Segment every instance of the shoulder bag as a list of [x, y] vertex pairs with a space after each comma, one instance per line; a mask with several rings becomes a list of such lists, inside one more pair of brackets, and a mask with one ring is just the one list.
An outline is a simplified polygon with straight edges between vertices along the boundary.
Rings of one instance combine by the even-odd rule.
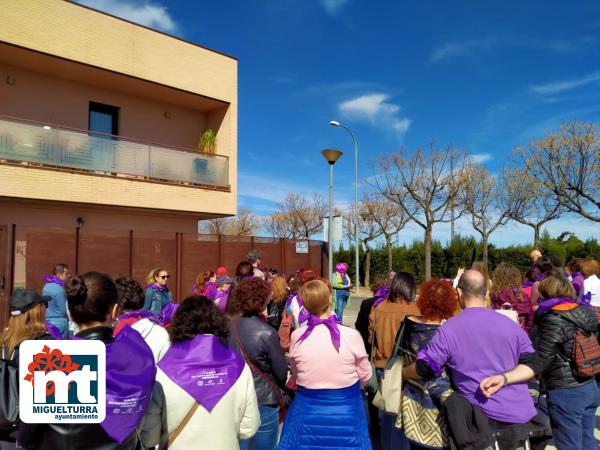
[[405, 319], [401, 324], [395, 344], [393, 352], [384, 369], [384, 373], [379, 383], [379, 387], [372, 403], [379, 409], [391, 414], [397, 415], [400, 413], [402, 405], [402, 391], [403, 387], [402, 383], [403, 357], [398, 353], [403, 338], [405, 327]]

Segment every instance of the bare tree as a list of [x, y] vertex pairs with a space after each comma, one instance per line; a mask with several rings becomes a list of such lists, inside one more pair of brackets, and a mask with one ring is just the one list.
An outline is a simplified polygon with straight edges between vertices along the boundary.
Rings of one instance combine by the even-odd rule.
[[[363, 248], [365, 257], [364, 262], [364, 273], [365, 277], [364, 282], [365, 287], [370, 286], [370, 271], [371, 249], [370, 244], [383, 234], [378, 224], [365, 206], [364, 200], [359, 206], [359, 214], [358, 239]], [[356, 240], [354, 223], [355, 219], [355, 206], [352, 204], [351, 210], [342, 215], [343, 219], [343, 226], [344, 232], [353, 243]]]
[[393, 270], [392, 243], [393, 236], [403, 229], [410, 220], [408, 215], [404, 211], [404, 210], [395, 203], [384, 197], [379, 199], [369, 198], [366, 194], [363, 199], [362, 204], [364, 211], [361, 215], [367, 215], [370, 221], [374, 222], [377, 226], [385, 239], [388, 258], [388, 271]]
[[600, 222], [600, 137], [593, 123], [582, 123], [574, 121], [562, 125], [558, 131], [550, 131], [544, 139], [532, 142], [524, 148], [517, 148], [516, 151], [530, 176], [539, 180], [542, 189], [539, 195], [553, 196], [556, 202], [563, 206], [567, 210], [578, 214], [594, 222]]
[[378, 168], [381, 173], [375, 176], [375, 184], [379, 192], [391, 201], [399, 205], [408, 217], [424, 230], [425, 264], [425, 279], [431, 278], [431, 255], [433, 227], [435, 223], [451, 221], [449, 212], [457, 195], [461, 188], [461, 179], [456, 176], [462, 169], [465, 159], [464, 153], [456, 150], [451, 146], [441, 149], [436, 148], [431, 143], [427, 152], [419, 148], [411, 154], [404, 149], [380, 159]]
[[531, 176], [527, 169], [519, 168], [511, 168], [503, 172], [502, 180], [508, 195], [513, 201], [514, 208], [509, 214], [510, 219], [514, 220], [522, 224], [533, 228], [534, 232], [533, 245], [534, 249], [539, 249], [541, 228], [547, 223], [560, 217], [565, 214], [565, 208], [556, 200], [555, 196], [543, 194], [545, 190], [539, 179]]
[[495, 176], [490, 174], [485, 167], [479, 164], [471, 164], [464, 168], [461, 175], [464, 181], [462, 190], [459, 196], [459, 201], [466, 213], [470, 216], [473, 228], [481, 235], [483, 251], [482, 259], [486, 269], [488, 265], [488, 247], [490, 235], [500, 227], [506, 224], [515, 207], [513, 198], [508, 193], [501, 181]]
[[256, 232], [259, 227], [259, 219], [252, 211], [246, 208], [239, 208], [236, 216], [232, 217], [217, 218], [204, 221], [201, 225], [202, 230], [210, 234], [240, 236], [251, 236]]
[[283, 201], [278, 204], [275, 212], [265, 220], [265, 228], [271, 233], [276, 236], [297, 239], [303, 238], [308, 239], [322, 228], [323, 219], [326, 213], [326, 207], [323, 198], [320, 194], [315, 194], [309, 198], [296, 193], [289, 193]]

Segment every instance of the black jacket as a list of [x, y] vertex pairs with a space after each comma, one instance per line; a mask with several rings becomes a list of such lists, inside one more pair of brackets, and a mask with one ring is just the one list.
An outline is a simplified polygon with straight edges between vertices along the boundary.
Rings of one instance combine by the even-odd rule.
[[598, 338], [598, 322], [594, 310], [583, 305], [567, 311], [550, 311], [536, 318], [537, 325], [532, 332], [532, 336], [541, 364], [542, 381], [545, 389], [572, 387], [592, 380], [593, 378], [574, 377], [570, 361], [573, 345], [573, 335], [576, 329], [583, 332], [594, 332]]
[[[135, 431], [130, 434], [121, 445], [116, 442], [104, 431], [100, 424], [29, 424], [23, 423], [19, 425], [18, 442], [24, 449], [53, 450], [134, 450], [139, 442]], [[95, 327], [80, 332], [77, 336], [89, 339], [100, 340], [106, 344], [113, 341], [112, 329], [108, 327]]]
[[[288, 368], [287, 359], [281, 349], [277, 331], [257, 315], [233, 317], [230, 324], [229, 345], [247, 359], [251, 359], [249, 365], [251, 369], [259, 405], [279, 405], [278, 397], [272, 385], [267, 381], [263, 377], [255, 368], [256, 366], [275, 385], [281, 388], [285, 386]], [[243, 349], [241, 349], [234, 328], [236, 324]]]
[[360, 334], [362, 338], [369, 357], [371, 356], [371, 345], [369, 341], [369, 317], [374, 303], [377, 298], [374, 297], [363, 300], [361, 303], [360, 308], [355, 324], [355, 328]]

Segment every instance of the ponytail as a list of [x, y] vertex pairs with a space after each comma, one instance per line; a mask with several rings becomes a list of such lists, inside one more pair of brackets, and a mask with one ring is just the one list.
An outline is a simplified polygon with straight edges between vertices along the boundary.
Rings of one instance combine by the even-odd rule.
[[106, 321], [111, 309], [118, 301], [118, 293], [117, 288], [114, 282], [108, 275], [97, 272], [89, 272], [82, 275], [74, 277], [69, 280], [65, 284], [65, 290], [68, 301], [68, 308], [72, 318], [78, 325], [84, 325], [89, 323]]

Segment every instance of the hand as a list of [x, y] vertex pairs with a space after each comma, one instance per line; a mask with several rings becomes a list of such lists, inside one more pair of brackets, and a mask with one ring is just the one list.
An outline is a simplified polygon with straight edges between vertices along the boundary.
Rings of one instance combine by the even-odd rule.
[[463, 267], [459, 267], [457, 271], [457, 273], [455, 278], [460, 278], [465, 271], [465, 268]]
[[480, 388], [483, 394], [488, 398], [489, 398], [495, 393], [505, 386], [505, 377], [502, 375], [495, 375], [493, 376], [487, 377], [480, 382]]

